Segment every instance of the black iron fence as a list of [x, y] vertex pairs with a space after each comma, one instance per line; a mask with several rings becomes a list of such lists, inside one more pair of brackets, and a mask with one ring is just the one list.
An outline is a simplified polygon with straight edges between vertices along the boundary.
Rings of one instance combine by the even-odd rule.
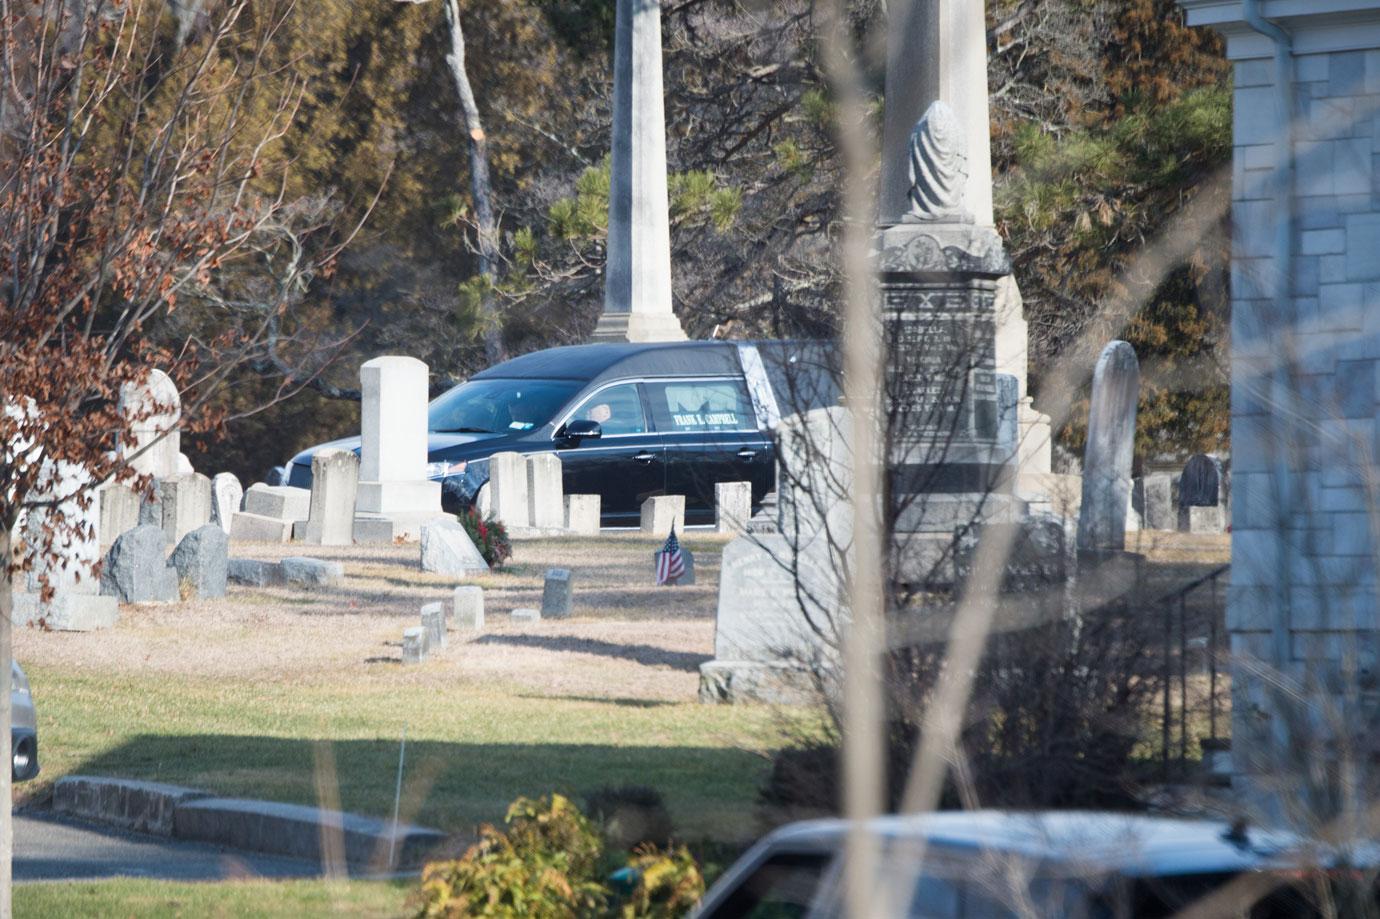
[[[1231, 565], [1222, 565], [1193, 581], [1167, 593], [1145, 606], [1147, 612], [1158, 611], [1163, 615], [1161, 761], [1164, 780], [1186, 777], [1191, 749], [1196, 748], [1206, 761], [1210, 753], [1223, 748], [1229, 736], [1229, 682], [1225, 679], [1229, 648], [1225, 624], [1225, 580]], [[1200, 690], [1190, 685], [1195, 675], [1207, 684]]]

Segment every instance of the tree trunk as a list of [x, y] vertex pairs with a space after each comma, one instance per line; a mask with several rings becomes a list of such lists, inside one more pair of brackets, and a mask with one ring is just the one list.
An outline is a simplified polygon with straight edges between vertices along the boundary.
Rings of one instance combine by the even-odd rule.
[[12, 558], [12, 532], [13, 520], [0, 520], [0, 674], [0, 742], [0, 799], [3, 803], [3, 809], [0, 813], [0, 919], [10, 919], [12, 911], [13, 818], [12, 795], [12, 711], [11, 684], [13, 591]]
[[[487, 149], [487, 139], [482, 126], [474, 93], [465, 68], [465, 45], [457, 0], [445, 0], [446, 17], [450, 32], [451, 52], [447, 57], [460, 101], [464, 123], [469, 137], [469, 160], [472, 195], [478, 234], [480, 273], [490, 285], [496, 284], [498, 255], [497, 231], [493, 208]], [[486, 357], [491, 364], [501, 361], [505, 356], [499, 319], [492, 294], [485, 293], [482, 305], [482, 313], [485, 323], [483, 334]]]

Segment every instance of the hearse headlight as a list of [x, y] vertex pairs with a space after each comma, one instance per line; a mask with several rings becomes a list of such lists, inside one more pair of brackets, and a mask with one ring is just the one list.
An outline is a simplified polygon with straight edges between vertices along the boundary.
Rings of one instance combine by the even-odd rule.
[[456, 462], [441, 461], [428, 463], [426, 467], [426, 474], [429, 479], [440, 479], [464, 473], [468, 464], [464, 461]]

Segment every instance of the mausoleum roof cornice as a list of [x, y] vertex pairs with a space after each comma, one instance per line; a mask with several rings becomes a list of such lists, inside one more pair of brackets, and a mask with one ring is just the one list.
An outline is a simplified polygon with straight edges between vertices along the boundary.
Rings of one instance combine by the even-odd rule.
[[[1380, 45], [1380, 0], [1261, 0], [1260, 11], [1264, 17], [1276, 23], [1291, 34], [1295, 55], [1317, 54], [1348, 50], [1373, 49]], [[1213, 27], [1227, 38], [1227, 56], [1233, 60], [1268, 58], [1274, 54], [1272, 42], [1249, 27], [1245, 19], [1242, 0], [1178, 0], [1186, 12], [1188, 25]]]

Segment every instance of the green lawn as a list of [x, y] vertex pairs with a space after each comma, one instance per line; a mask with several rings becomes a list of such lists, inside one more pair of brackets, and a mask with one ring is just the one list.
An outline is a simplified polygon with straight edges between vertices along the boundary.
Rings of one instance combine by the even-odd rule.
[[65, 919], [72, 916], [93, 917], [185, 917], [301, 917], [348, 915], [358, 917], [396, 917], [406, 914], [406, 899], [415, 887], [409, 883], [298, 881], [241, 881], [206, 884], [127, 879], [89, 882], [21, 884], [14, 891], [14, 916]]
[[681, 835], [743, 840], [761, 829], [752, 816], [754, 796], [769, 764], [764, 752], [780, 744], [781, 716], [768, 709], [617, 699], [605, 700], [533, 695], [497, 687], [422, 688], [375, 678], [274, 683], [32, 667], [28, 670], [40, 714], [42, 778], [26, 789], [35, 796], [62, 774], [91, 773], [185, 784], [221, 793], [303, 803], [337, 800], [345, 810], [384, 816], [391, 814], [400, 738], [405, 726], [408, 736], [403, 809], [421, 823], [463, 833], [480, 821], [497, 821], [512, 798], [560, 789], [577, 795], [602, 785], [632, 783], [654, 786], [664, 794]]

